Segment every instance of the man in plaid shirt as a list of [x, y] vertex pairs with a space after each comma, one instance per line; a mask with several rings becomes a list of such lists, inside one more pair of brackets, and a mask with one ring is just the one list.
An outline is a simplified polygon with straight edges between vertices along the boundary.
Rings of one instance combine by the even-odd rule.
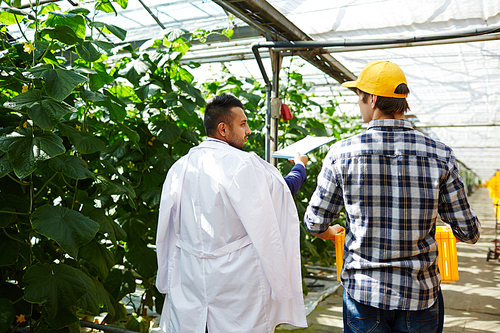
[[409, 92], [405, 75], [397, 65], [388, 61], [371, 61], [363, 70], [357, 80], [344, 83], [345, 87], [356, 88], [359, 96], [358, 103], [363, 121], [370, 124], [365, 132], [334, 144], [325, 159], [315, 190], [305, 214], [304, 223], [309, 232], [323, 239], [334, 239], [334, 235], [344, 228], [338, 225], [329, 226], [339, 215], [344, 206], [347, 219], [341, 281], [344, 287], [344, 332], [442, 332], [444, 313], [437, 258], [438, 248], [435, 238], [437, 215], [450, 226], [456, 238], [461, 242], [476, 243], [480, 235], [480, 223], [469, 203], [453, 152], [449, 147], [414, 130], [410, 122], [404, 120], [404, 112], [409, 109], [406, 99]]

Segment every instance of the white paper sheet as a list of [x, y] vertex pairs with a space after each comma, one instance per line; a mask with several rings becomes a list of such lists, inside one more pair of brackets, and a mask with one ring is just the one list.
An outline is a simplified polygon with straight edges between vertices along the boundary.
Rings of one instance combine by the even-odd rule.
[[305, 138], [298, 141], [286, 147], [275, 152], [271, 157], [276, 158], [284, 158], [291, 159], [295, 158], [297, 151], [303, 155], [304, 155], [317, 148], [336, 139], [333, 137], [322, 137], [306, 136]]

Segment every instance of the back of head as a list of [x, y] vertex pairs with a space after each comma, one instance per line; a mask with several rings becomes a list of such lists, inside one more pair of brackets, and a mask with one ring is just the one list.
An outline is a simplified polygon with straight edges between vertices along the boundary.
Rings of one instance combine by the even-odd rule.
[[357, 88], [358, 92], [363, 93], [363, 100], [365, 103], [369, 95], [374, 95], [378, 96], [377, 100], [375, 105], [385, 114], [389, 115], [393, 115], [397, 113], [403, 113], [410, 109], [406, 99], [410, 91], [408, 87], [406, 78], [404, 73], [398, 65], [389, 61], [370, 61], [361, 72], [356, 81], [351, 81], [345, 82], [341, 85], [345, 87]]
[[225, 94], [221, 94], [216, 96], [206, 105], [204, 119], [204, 125], [207, 135], [211, 137], [215, 136], [217, 129], [218, 124], [222, 122], [230, 124], [231, 116], [231, 109], [234, 107], [239, 107], [243, 109], [244, 107], [242, 103], [239, 99], [232, 95]]

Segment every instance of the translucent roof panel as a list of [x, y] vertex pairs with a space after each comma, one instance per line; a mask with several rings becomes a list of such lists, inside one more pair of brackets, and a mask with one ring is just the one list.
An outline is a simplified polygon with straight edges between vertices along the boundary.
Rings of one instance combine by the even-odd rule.
[[[140, 43], [161, 33], [164, 28], [181, 28], [192, 32], [199, 28], [207, 30], [222, 29], [232, 25], [236, 30], [248, 28], [246, 23], [252, 16], [228, 18], [228, 9], [223, 9], [217, 2], [233, 5], [271, 5], [294, 26], [314, 41], [341, 42], [369, 41], [463, 34], [468, 33], [469, 37], [455, 44], [444, 40], [422, 44], [358, 47], [327, 48], [333, 57], [348, 70], [357, 76], [369, 60], [389, 60], [398, 64], [406, 74], [411, 93], [408, 99], [411, 109], [410, 115], [419, 129], [452, 147], [460, 161], [478, 175], [483, 181], [491, 178], [500, 167], [500, 34], [496, 33], [478, 37], [472, 32], [489, 28], [500, 28], [500, 0], [445, 0], [441, 1], [429, 0], [418, 1], [410, 0], [251, 0], [247, 1], [227, 0], [143, 0], [153, 15], [159, 20], [160, 25], [139, 1], [129, 1], [127, 9], [123, 10], [116, 5], [118, 15], [101, 13], [96, 16], [96, 20], [116, 25], [128, 31], [126, 41]], [[197, 77], [202, 78], [209, 75], [216, 64], [226, 62], [229, 69], [237, 75], [261, 77], [251, 50], [251, 44], [265, 41], [260, 30], [252, 28], [244, 40], [234, 36], [232, 41], [195, 46], [184, 58], [202, 62], [203, 66], [196, 70]], [[341, 110], [350, 113], [358, 113], [356, 93], [339, 86], [338, 82], [309, 63], [298, 69], [305, 78], [315, 84], [314, 93], [318, 102], [325, 105], [330, 98], [337, 101]], [[67, 9], [72, 6], [66, 1], [59, 1], [57, 5]], [[80, 6], [91, 8], [91, 2], [79, 2]], [[268, 59], [264, 59], [267, 73], [271, 73]], [[268, 50], [262, 50], [261, 54], [265, 58]], [[17, 36], [14, 27], [11, 34]]]

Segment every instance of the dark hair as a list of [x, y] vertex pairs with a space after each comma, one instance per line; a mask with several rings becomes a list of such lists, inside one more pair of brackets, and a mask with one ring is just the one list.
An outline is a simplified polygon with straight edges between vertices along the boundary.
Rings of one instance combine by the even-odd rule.
[[[375, 106], [379, 108], [381, 112], [387, 115], [393, 115], [399, 113], [403, 113], [410, 109], [408, 104], [406, 98], [397, 98], [378, 96], [376, 101]], [[398, 85], [394, 92], [400, 94], [409, 94], [409, 87], [403, 83]], [[366, 93], [358, 89], [358, 93], [362, 94], [362, 101], [367, 104], [369, 94]]]
[[205, 130], [208, 136], [214, 136], [216, 132], [218, 124], [222, 122], [226, 123], [230, 125], [230, 121], [231, 117], [230, 109], [234, 107], [239, 107], [243, 109], [244, 107], [241, 101], [233, 95], [223, 94], [216, 96], [206, 105], [204, 119], [204, 124]]

